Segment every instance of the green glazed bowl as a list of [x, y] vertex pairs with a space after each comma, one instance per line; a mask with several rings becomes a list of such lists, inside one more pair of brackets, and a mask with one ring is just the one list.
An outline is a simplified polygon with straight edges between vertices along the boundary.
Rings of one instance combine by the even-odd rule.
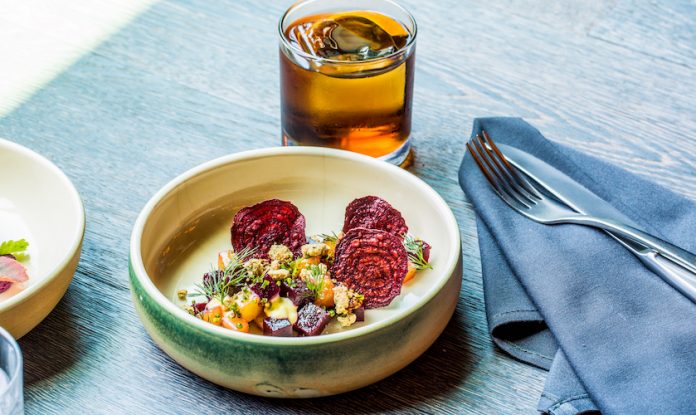
[[[179, 176], [158, 192], [142, 210], [132, 232], [130, 252], [130, 283], [135, 306], [145, 328], [158, 346], [185, 368], [217, 384], [240, 391], [263, 396], [299, 398], [332, 395], [367, 386], [396, 372], [421, 355], [437, 338], [452, 316], [461, 289], [461, 246], [458, 226], [452, 212], [442, 198], [424, 182], [406, 171], [379, 160], [345, 151], [310, 147], [281, 147], [237, 153], [201, 165]], [[341, 230], [346, 205], [355, 198], [366, 195], [379, 195], [401, 211], [412, 233], [430, 243], [433, 269], [420, 272], [388, 307], [366, 311], [365, 321], [346, 329], [330, 328], [325, 334], [314, 337], [271, 337], [230, 331], [195, 318], [182, 309], [175, 291], [199, 279], [215, 260], [216, 252], [230, 247], [229, 230], [234, 213], [242, 207], [272, 198], [292, 201], [306, 217], [308, 235]]]

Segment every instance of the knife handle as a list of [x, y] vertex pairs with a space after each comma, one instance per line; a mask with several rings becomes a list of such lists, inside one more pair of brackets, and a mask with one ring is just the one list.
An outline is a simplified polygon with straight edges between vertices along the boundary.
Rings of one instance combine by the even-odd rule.
[[695, 303], [696, 303], [696, 274], [692, 273], [667, 259], [654, 252], [647, 253], [647, 257], [652, 257], [652, 261], [643, 261], [648, 267], [676, 289]]
[[587, 215], [577, 214], [579, 215], [568, 218], [568, 222], [585, 225], [599, 227], [601, 228], [655, 250], [663, 256], [673, 261], [692, 272], [696, 274], [696, 255], [693, 254], [681, 248], [626, 224], [607, 219], [599, 218]]
[[666, 282], [676, 289], [693, 302], [696, 303], [696, 274], [678, 265], [674, 262], [663, 257], [654, 251], [647, 248], [632, 241], [616, 235], [610, 232], [606, 231], [608, 235], [612, 237], [632, 253], [650, 270], [659, 276]]

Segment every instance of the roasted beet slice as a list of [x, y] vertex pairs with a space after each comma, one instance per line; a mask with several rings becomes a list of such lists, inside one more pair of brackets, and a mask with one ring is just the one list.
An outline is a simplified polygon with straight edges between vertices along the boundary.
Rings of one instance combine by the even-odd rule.
[[263, 320], [263, 334], [272, 336], [281, 337], [293, 337], [293, 327], [288, 319], [277, 319], [268, 317]]
[[314, 296], [312, 290], [309, 289], [304, 281], [297, 280], [291, 285], [284, 281], [281, 286], [281, 295], [291, 300], [295, 306], [299, 307], [310, 302], [314, 300]]
[[305, 224], [305, 218], [292, 203], [276, 199], [271, 199], [242, 209], [235, 215], [231, 229], [231, 237], [234, 250], [238, 252], [244, 249], [254, 249], [253, 258], [268, 258], [268, 251], [273, 244], [281, 244], [286, 246], [296, 255], [300, 255], [300, 247], [306, 243]]
[[386, 231], [396, 235], [403, 236], [408, 232], [408, 228], [400, 212], [385, 200], [375, 196], [366, 196], [354, 200], [346, 207], [345, 220], [344, 218], [343, 232], [347, 232], [352, 229], [359, 228], [377, 229]]
[[199, 313], [205, 310], [207, 303], [197, 303], [193, 305], [193, 307], [196, 313]]
[[330, 270], [332, 276], [338, 281], [343, 283], [349, 288], [365, 296], [364, 305], [366, 309], [376, 308], [389, 305], [395, 297], [400, 294], [403, 281], [407, 273], [408, 261], [408, 255], [401, 237], [385, 231], [373, 229], [355, 228], [346, 233], [337, 245], [334, 256], [334, 261]]
[[256, 283], [250, 286], [251, 291], [263, 299], [267, 299], [269, 302], [276, 298], [280, 295], [281, 288], [274, 279], [269, 276], [265, 276], [262, 282]]
[[424, 241], [420, 241], [422, 242], [422, 247], [423, 257], [426, 262], [429, 262], [431, 249], [431, 245]]
[[365, 320], [365, 308], [362, 306], [353, 311], [353, 312], [356, 316], [356, 322], [361, 322]]
[[298, 318], [295, 324], [295, 329], [305, 336], [313, 336], [321, 334], [331, 318], [330, 314], [323, 308], [312, 303], [308, 303], [301, 308], [298, 313]]

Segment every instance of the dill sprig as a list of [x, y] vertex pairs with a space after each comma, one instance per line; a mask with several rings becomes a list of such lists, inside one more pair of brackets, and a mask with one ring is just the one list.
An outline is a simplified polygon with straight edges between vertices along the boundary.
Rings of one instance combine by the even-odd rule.
[[199, 296], [205, 296], [210, 299], [216, 298], [222, 303], [230, 288], [236, 287], [242, 285], [248, 277], [246, 269], [243, 264], [254, 254], [256, 248], [245, 248], [238, 252], [235, 252], [230, 261], [224, 270], [220, 270], [211, 264], [210, 270], [207, 274], [207, 278], [204, 277], [202, 283], [195, 285], [196, 290], [188, 296], [194, 297]]
[[325, 243], [328, 242], [332, 242], [337, 243], [339, 239], [338, 235], [334, 232], [331, 232], [331, 234], [321, 234], [317, 235], [320, 239], [321, 237], [321, 242]]
[[412, 235], [407, 234], [404, 238], [403, 244], [408, 254], [408, 259], [414, 266], [417, 270], [432, 269], [432, 265], [427, 261], [425, 260], [423, 250], [423, 241], [416, 239]]

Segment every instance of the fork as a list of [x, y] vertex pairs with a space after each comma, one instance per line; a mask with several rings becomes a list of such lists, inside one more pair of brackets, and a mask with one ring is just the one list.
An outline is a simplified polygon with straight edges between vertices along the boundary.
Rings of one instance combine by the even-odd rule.
[[482, 131], [481, 135], [477, 135], [469, 141], [466, 145], [469, 152], [491, 186], [498, 196], [514, 210], [528, 218], [540, 223], [550, 225], [566, 223], [589, 226], [607, 230], [654, 250], [692, 272], [696, 273], [696, 255], [670, 243], [633, 227], [616, 221], [579, 213], [543, 194], [512, 165], [507, 160], [486, 132]]

